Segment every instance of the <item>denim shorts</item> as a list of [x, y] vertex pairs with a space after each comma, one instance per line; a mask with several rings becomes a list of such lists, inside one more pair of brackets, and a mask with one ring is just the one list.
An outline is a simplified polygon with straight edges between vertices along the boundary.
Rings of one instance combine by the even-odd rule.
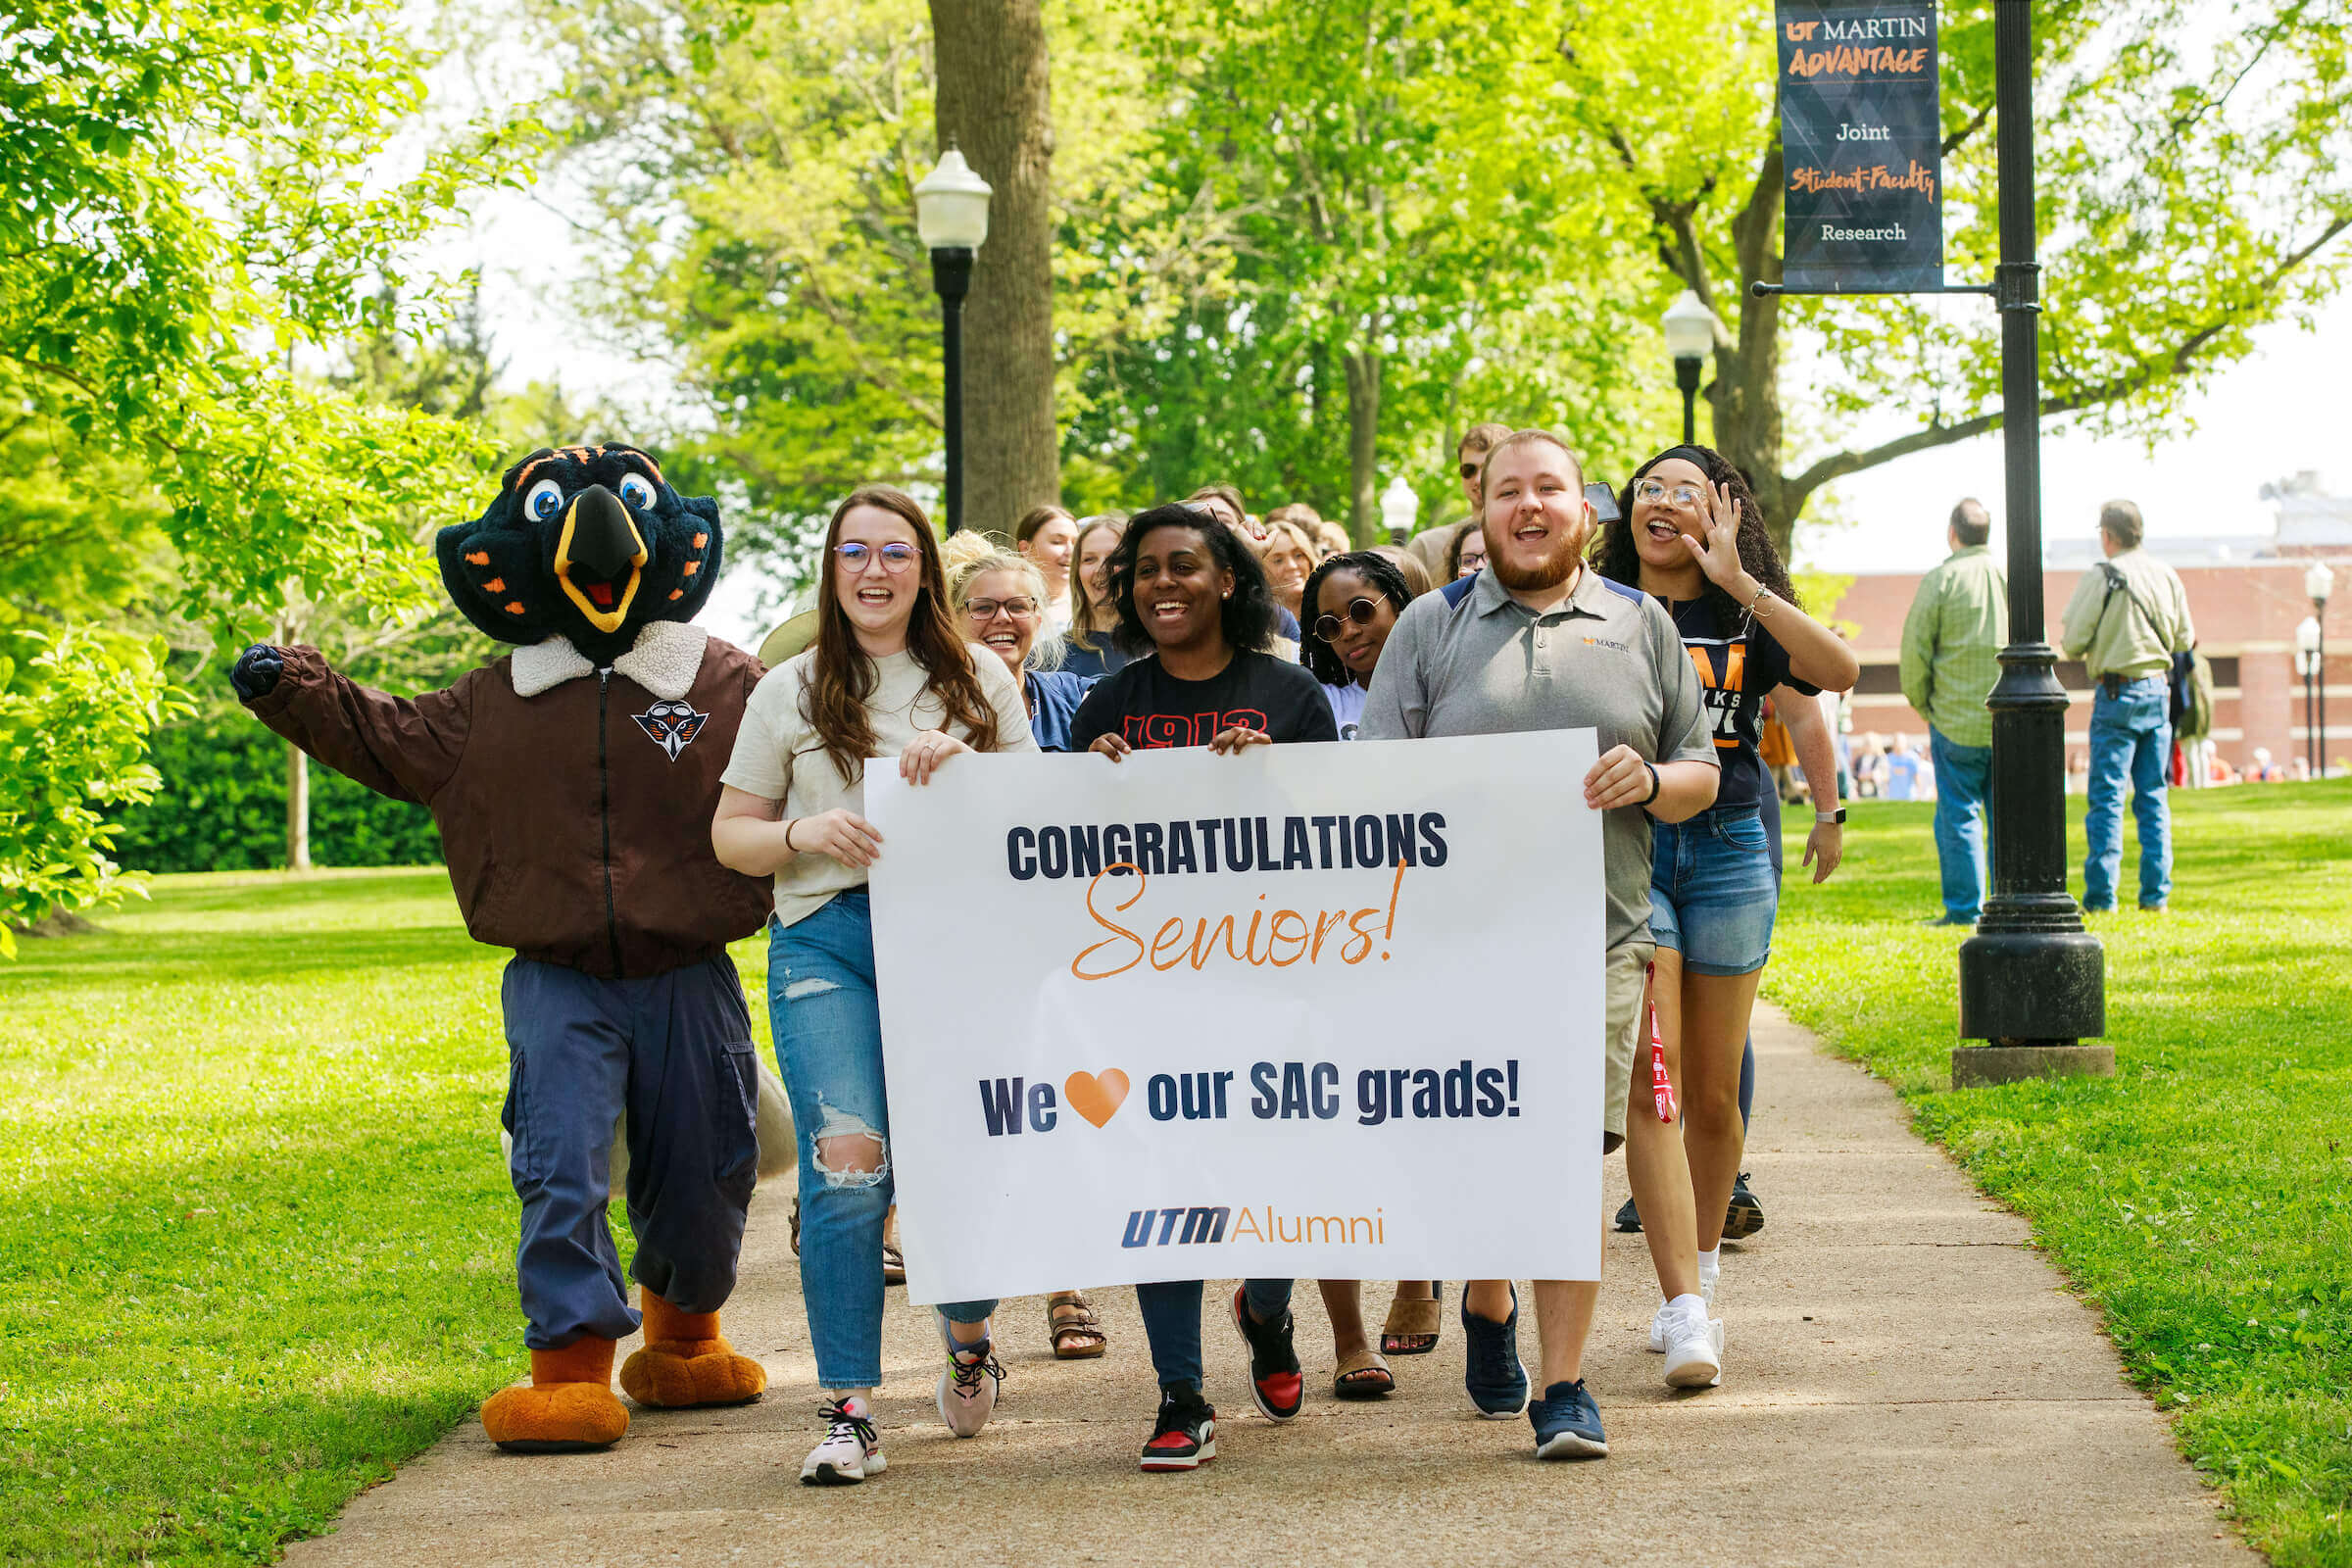
[[1680, 953], [1685, 972], [1715, 976], [1744, 975], [1761, 969], [1768, 959], [1778, 894], [1759, 808], [1753, 805], [1711, 808], [1678, 824], [1652, 823], [1653, 853], [1650, 924], [1657, 947]]

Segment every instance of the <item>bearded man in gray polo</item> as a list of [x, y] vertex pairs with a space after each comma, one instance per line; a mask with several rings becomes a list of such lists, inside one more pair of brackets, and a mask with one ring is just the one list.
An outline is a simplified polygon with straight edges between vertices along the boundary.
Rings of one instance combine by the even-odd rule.
[[[1602, 753], [1582, 785], [1583, 805], [1602, 812], [1607, 917], [1604, 1152], [1623, 1143], [1646, 964], [1653, 949], [1648, 923], [1651, 864], [1648, 817], [1681, 822], [1713, 803], [1719, 772], [1695, 671], [1669, 615], [1645, 595], [1608, 583], [1582, 558], [1595, 515], [1584, 497], [1582, 466], [1560, 436], [1524, 428], [1494, 443], [1480, 479], [1488, 566], [1476, 576], [1415, 600], [1397, 619], [1367, 694], [1359, 738], [1390, 740], [1591, 726]], [[1509, 1281], [1473, 1281], [1466, 1286], [1461, 1314], [1468, 1346], [1465, 1386], [1480, 1413], [1499, 1419], [1527, 1411], [1535, 1427], [1539, 1458], [1601, 1457], [1608, 1451], [1597, 1409], [1580, 1375], [1598, 1289], [1597, 1281], [1535, 1281], [1544, 1394], [1535, 1400], [1516, 1348], [1516, 1295]], [[1636, 1194], [1670, 1300], [1697, 1304], [1695, 1217], [1686, 1162], [1678, 1194], [1666, 1169], [1682, 1155], [1670, 1127], [1640, 1140], [1653, 1192]], [[1530, 801], [1530, 811], [1561, 808], [1555, 800]], [[1710, 1328], [1701, 1306], [1693, 1333], [1703, 1339]]]

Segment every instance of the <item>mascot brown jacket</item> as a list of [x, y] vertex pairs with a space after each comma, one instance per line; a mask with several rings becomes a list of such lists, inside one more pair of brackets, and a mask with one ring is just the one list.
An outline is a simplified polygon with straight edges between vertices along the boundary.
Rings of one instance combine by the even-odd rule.
[[[605, 672], [565, 646], [528, 647], [412, 702], [366, 689], [329, 669], [317, 649], [288, 647], [277, 686], [248, 705], [265, 724], [327, 765], [385, 795], [426, 806], [439, 828], [453, 887], [473, 940], [604, 978], [644, 977], [709, 958], [761, 924], [770, 908], [770, 884], [721, 867], [710, 849], [710, 821], [744, 707], [763, 668], [753, 657], [690, 624], [670, 622]], [[683, 700], [661, 698], [626, 672], [631, 665], [670, 690], [693, 668]], [[594, 767], [579, 766], [587, 738], [594, 741]], [[667, 666], [661, 674], [638, 662], [650, 658]]]

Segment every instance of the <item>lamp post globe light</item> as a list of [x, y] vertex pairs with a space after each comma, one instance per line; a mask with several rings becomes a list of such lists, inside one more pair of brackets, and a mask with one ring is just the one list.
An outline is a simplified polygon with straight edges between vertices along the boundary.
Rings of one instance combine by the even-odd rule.
[[1700, 385], [1702, 363], [1714, 346], [1715, 318], [1693, 291], [1686, 289], [1665, 312], [1661, 321], [1669, 355], [1673, 360], [1683, 400], [1683, 443], [1695, 443], [1694, 399]]
[[2307, 689], [2316, 692], [2316, 710], [2311, 730], [2313, 738], [2313, 774], [2315, 778], [2326, 778], [2326, 732], [2325, 612], [2334, 574], [2324, 562], [2314, 562], [2305, 574], [2305, 590], [2313, 605], [2312, 673]]
[[977, 249], [986, 240], [992, 187], [973, 171], [953, 144], [930, 173], [914, 187], [918, 234], [931, 256], [934, 285], [943, 305], [943, 422], [945, 446], [945, 505], [948, 533], [958, 531], [962, 518], [960, 314]]
[[1396, 475], [1381, 495], [1379, 502], [1383, 523], [1393, 544], [1402, 545], [1410, 535], [1418, 510], [1418, 495], [1401, 475]]

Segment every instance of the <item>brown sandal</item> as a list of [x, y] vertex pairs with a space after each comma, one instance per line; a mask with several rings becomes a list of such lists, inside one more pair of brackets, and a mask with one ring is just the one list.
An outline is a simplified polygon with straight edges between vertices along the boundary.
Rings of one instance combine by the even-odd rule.
[[1337, 1398], [1359, 1400], [1385, 1397], [1396, 1389], [1394, 1374], [1381, 1353], [1366, 1350], [1343, 1359], [1334, 1378], [1333, 1392]]
[[1435, 1281], [1432, 1296], [1428, 1300], [1395, 1297], [1383, 1325], [1381, 1351], [1387, 1355], [1410, 1355], [1430, 1353], [1439, 1342], [1443, 1319], [1442, 1305], [1443, 1284]]
[[1106, 1339], [1089, 1302], [1082, 1292], [1072, 1291], [1053, 1294], [1045, 1304], [1054, 1356], [1058, 1359], [1089, 1359], [1103, 1356], [1106, 1347]]
[[882, 1251], [883, 1277], [885, 1287], [906, 1285], [906, 1269], [899, 1239], [896, 1207], [894, 1203], [887, 1213]]

